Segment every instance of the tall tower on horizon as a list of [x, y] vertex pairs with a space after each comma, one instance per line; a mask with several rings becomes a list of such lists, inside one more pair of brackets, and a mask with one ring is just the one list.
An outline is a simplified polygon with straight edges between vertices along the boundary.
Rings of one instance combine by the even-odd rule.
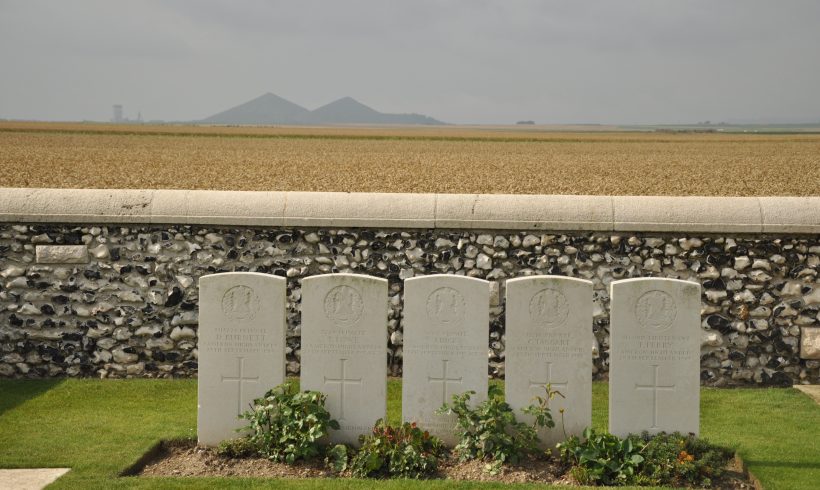
[[117, 123], [122, 123], [123, 121], [123, 106], [119, 104], [115, 104], [114, 106], [113, 104], [113, 117], [112, 122]]

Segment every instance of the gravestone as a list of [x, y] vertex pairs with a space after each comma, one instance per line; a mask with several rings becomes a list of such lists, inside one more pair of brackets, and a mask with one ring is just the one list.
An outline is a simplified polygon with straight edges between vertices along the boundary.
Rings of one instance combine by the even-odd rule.
[[474, 405], [486, 399], [488, 386], [489, 288], [489, 282], [480, 279], [451, 275], [433, 275], [405, 280], [404, 317], [402, 411], [404, 421], [416, 422], [423, 428], [440, 437], [447, 444], [452, 445], [457, 442], [453, 432], [455, 425], [455, 415], [438, 415], [434, 412], [446, 402], [450, 403], [453, 395], [472, 390], [477, 393], [471, 398]]
[[584, 428], [591, 425], [592, 352], [593, 286], [590, 281], [556, 276], [533, 276], [506, 281], [505, 399], [515, 411], [517, 419], [531, 423], [533, 417], [521, 414], [520, 409], [529, 406], [535, 395], [545, 397], [545, 386], [548, 382], [553, 390], [561, 393], [548, 403], [556, 425], [553, 429], [542, 428], [538, 431], [543, 447], [553, 448], [567, 436], [574, 435], [581, 436]]
[[268, 389], [285, 382], [285, 308], [286, 282], [284, 278], [259, 273], [233, 272], [202, 276], [199, 281], [198, 374], [198, 442], [213, 447], [223, 440], [239, 437], [235, 429], [246, 425], [237, 415], [249, 409], [254, 399], [263, 396]]
[[376, 421], [386, 416], [387, 339], [387, 280], [368, 276], [344, 273], [314, 276], [302, 280], [301, 389], [320, 391], [327, 395], [327, 408], [331, 415], [341, 426], [339, 430], [331, 430], [330, 437], [331, 442], [358, 444], [358, 435], [370, 433]]
[[611, 284], [609, 431], [619, 436], [646, 431], [652, 433], [676, 431], [699, 434], [700, 358], [700, 285], [692, 282], [670, 279], [642, 278], [616, 281]]

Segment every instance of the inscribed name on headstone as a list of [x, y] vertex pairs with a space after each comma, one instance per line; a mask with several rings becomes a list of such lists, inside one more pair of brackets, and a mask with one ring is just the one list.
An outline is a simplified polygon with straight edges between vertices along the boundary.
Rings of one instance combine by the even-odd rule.
[[387, 339], [387, 280], [363, 275], [349, 274], [327, 274], [302, 279], [301, 389], [320, 391], [327, 395], [326, 405], [332, 417], [340, 423], [340, 430], [330, 430], [330, 441], [357, 445], [359, 435], [370, 433], [376, 421], [386, 416]]
[[455, 422], [454, 415], [439, 415], [435, 413], [445, 402], [451, 403], [453, 395], [472, 390], [477, 393], [471, 398], [474, 405], [486, 399], [488, 386], [489, 286], [488, 282], [480, 279], [451, 275], [433, 275], [405, 280], [404, 317], [402, 409], [404, 421], [416, 422], [423, 428], [440, 437], [447, 444], [452, 445], [457, 442], [453, 433]]
[[560, 393], [548, 403], [556, 426], [551, 429], [543, 428], [538, 431], [543, 446], [551, 448], [571, 435], [580, 436], [585, 428], [591, 425], [591, 410], [593, 287], [591, 282], [579, 279], [551, 276], [532, 276], [506, 281], [505, 399], [515, 411], [516, 419], [532, 423], [532, 417], [522, 414], [520, 410], [532, 404], [534, 396], [546, 397], [545, 385], [549, 383], [552, 389]]
[[286, 279], [260, 273], [234, 272], [202, 276], [199, 281], [198, 376], [198, 439], [200, 444], [214, 446], [223, 440], [239, 437], [235, 429], [245, 426], [246, 422], [237, 416], [249, 409], [254, 399], [262, 396], [270, 389], [285, 381], [285, 311]]
[[610, 369], [609, 394], [609, 431], [619, 436], [646, 431], [652, 433], [676, 431], [699, 434], [700, 364], [700, 285], [692, 282], [670, 279], [642, 278], [611, 282]]

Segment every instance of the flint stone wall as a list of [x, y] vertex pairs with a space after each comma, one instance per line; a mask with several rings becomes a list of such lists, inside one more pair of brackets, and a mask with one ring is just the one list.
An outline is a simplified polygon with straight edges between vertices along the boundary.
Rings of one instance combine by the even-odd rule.
[[[534, 274], [554, 274], [591, 280], [594, 284], [594, 378], [606, 379], [608, 369], [609, 301], [607, 287], [612, 280], [641, 277], [665, 277], [697, 281], [703, 286], [701, 380], [707, 385], [820, 383], [820, 360], [800, 359], [801, 329], [820, 328], [820, 234], [673, 233], [502, 231], [309, 227], [237, 227], [186, 225], [116, 225], [114, 224], [0, 224], [0, 377], [188, 377], [197, 372], [197, 279], [204, 274], [233, 271], [263, 272], [287, 277], [287, 374], [298, 374], [300, 367], [300, 280], [311, 275], [342, 271], [389, 279], [388, 373], [401, 374], [403, 278], [436, 273], [463, 274], [492, 281], [489, 356], [490, 375], [504, 376], [504, 280]], [[70, 245], [74, 248], [50, 248], [55, 245]]]

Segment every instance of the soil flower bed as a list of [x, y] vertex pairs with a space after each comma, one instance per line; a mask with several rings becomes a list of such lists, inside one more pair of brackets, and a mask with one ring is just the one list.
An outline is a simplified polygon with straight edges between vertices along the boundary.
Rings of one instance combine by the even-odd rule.
[[358, 447], [345, 444], [325, 445], [325, 438], [340, 426], [325, 408], [326, 394], [316, 391], [299, 391], [294, 383], [285, 383], [271, 389], [240, 417], [249, 422], [242, 437], [222, 440], [216, 449], [198, 445], [190, 439], [159, 443], [123, 474], [167, 476], [318, 478], [350, 478], [490, 481], [502, 483], [529, 483], [605, 485], [672, 485], [680, 487], [754, 488], [753, 484], [729, 448], [712, 444], [691, 434], [670, 433], [631, 435], [624, 438], [588, 427], [580, 437], [574, 434], [556, 446], [557, 452], [543, 451], [536, 429], [555, 427], [548, 401], [561, 394], [546, 384], [543, 397], [535, 396], [532, 404], [521, 411], [534, 417], [533, 425], [517, 421], [512, 408], [502, 398], [498, 386], [490, 387], [487, 399], [474, 406], [470, 404], [472, 390], [453, 396], [451, 403], [441, 406], [437, 414], [454, 414], [456, 422], [453, 429], [459, 443], [450, 449], [437, 437], [413, 422], [391, 425], [384, 419], [377, 420], [370, 434], [360, 434]]
[[[234, 458], [218, 455], [215, 449], [199, 446], [192, 440], [171, 440], [160, 443], [144, 460], [130, 469], [126, 474], [147, 477], [233, 477], [290, 478], [347, 478], [350, 472], [335, 473], [320, 460], [301, 461], [293, 465], [274, 462], [262, 457]], [[504, 465], [495, 475], [485, 471], [486, 462], [480, 461], [460, 462], [449, 454], [441, 463], [438, 470], [431, 478], [458, 481], [483, 481], [505, 483], [538, 483], [575, 486], [579, 484], [568, 474], [568, 467], [554, 460], [542, 459], [530, 459], [517, 465]], [[740, 459], [736, 457], [729, 463], [723, 478], [713, 483], [713, 488], [730, 489], [757, 489], [762, 487], [749, 476]]]

